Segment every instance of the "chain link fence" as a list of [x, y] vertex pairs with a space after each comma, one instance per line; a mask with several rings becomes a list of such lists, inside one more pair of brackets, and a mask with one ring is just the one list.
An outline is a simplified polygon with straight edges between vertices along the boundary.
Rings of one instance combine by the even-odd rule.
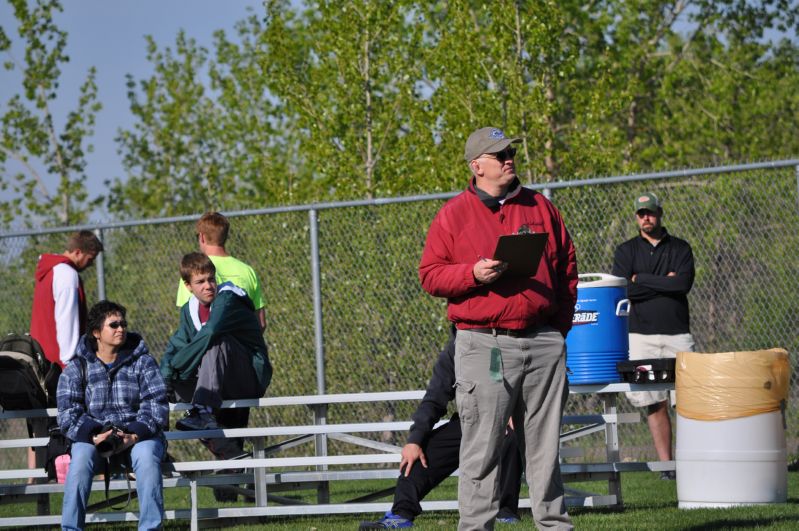
[[[259, 274], [267, 303], [267, 339], [275, 372], [269, 395], [274, 396], [424, 389], [438, 353], [449, 337], [444, 300], [428, 296], [420, 287], [417, 270], [429, 222], [451, 193], [431, 196], [292, 207], [232, 213], [228, 252], [252, 265]], [[655, 191], [664, 202], [664, 224], [671, 233], [690, 242], [695, 253], [696, 279], [690, 298], [693, 331], [699, 351], [712, 352], [783, 347], [790, 352], [794, 367], [799, 339], [799, 278], [795, 272], [799, 251], [799, 160], [761, 164], [556, 183], [544, 189], [561, 211], [577, 246], [579, 272], [610, 272], [615, 246], [636, 234], [632, 201], [643, 190]], [[103, 296], [126, 305], [131, 328], [142, 333], [157, 359], [179, 320], [175, 301], [180, 257], [196, 248], [193, 215], [181, 218], [105, 224], [88, 227], [99, 232], [107, 248], [95, 270], [83, 272], [90, 304]], [[0, 277], [0, 331], [28, 331], [35, 264], [41, 252], [62, 252], [69, 228], [0, 235], [5, 276]], [[384, 405], [334, 405], [326, 413], [330, 424], [368, 419], [409, 419], [415, 403]], [[656, 458], [644, 420], [638, 424], [620, 427], [623, 459]], [[298, 407], [276, 412], [253, 411], [250, 426], [313, 423], [313, 414], [308, 408]], [[787, 413], [789, 452], [795, 459], [799, 442], [799, 415], [793, 406], [799, 395], [799, 386], [794, 376]], [[567, 407], [568, 414], [586, 414], [601, 411], [596, 395], [572, 395]], [[208, 455], [196, 446], [176, 446], [171, 450], [197, 460]], [[5, 422], [0, 436], [23, 437], [25, 425]], [[579, 443], [588, 448], [605, 448], [601, 434]], [[404, 443], [404, 434], [385, 434], [387, 442]], [[624, 398], [620, 410], [635, 411]], [[17, 466], [25, 466], [22, 451]]]

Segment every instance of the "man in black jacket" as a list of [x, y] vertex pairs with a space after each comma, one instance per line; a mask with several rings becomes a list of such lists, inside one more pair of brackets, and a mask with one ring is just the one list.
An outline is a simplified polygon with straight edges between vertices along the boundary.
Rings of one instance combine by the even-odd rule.
[[[455, 344], [453, 335], [435, 364], [432, 377], [420, 404], [412, 416], [413, 421], [407, 443], [403, 448], [398, 479], [392, 509], [380, 520], [360, 523], [360, 530], [413, 527], [413, 521], [422, 511], [420, 502], [425, 496], [458, 468], [461, 431], [458, 413], [453, 414], [449, 422], [435, 429], [434, 425], [447, 411], [447, 403], [455, 398], [455, 375], [454, 364]], [[500, 486], [501, 490], [500, 509], [497, 515], [497, 521], [508, 523], [519, 522], [518, 505], [523, 466], [514, 431], [509, 426], [504, 440], [500, 462]]]
[[[634, 202], [636, 219], [640, 234], [616, 248], [612, 274], [628, 279], [628, 297], [631, 302], [629, 325], [630, 359], [675, 358], [678, 351], [694, 351], [694, 340], [690, 332], [687, 294], [691, 289], [694, 278], [694, 260], [690, 245], [685, 241], [670, 235], [662, 224], [663, 212], [659, 198], [652, 192], [639, 195]], [[672, 460], [672, 432], [666, 391], [626, 393], [630, 402], [637, 407], [647, 407], [647, 422], [660, 460]], [[661, 473], [661, 479], [675, 479], [672, 471]]]

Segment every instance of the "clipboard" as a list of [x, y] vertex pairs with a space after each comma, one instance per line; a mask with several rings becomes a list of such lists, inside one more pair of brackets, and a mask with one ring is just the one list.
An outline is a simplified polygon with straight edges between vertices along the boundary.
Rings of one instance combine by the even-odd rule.
[[523, 276], [535, 276], [548, 239], [548, 233], [526, 233], [499, 236], [493, 258], [509, 264], [506, 273]]

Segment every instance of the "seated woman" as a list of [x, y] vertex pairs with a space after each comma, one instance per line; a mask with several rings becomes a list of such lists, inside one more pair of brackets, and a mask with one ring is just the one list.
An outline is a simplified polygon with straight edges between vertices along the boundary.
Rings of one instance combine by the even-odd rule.
[[99, 466], [101, 459], [97, 446], [108, 447], [112, 436], [121, 439], [118, 451], [130, 450], [140, 508], [139, 529], [160, 529], [163, 515], [163, 496], [161, 466], [166, 444], [163, 431], [168, 426], [168, 405], [166, 388], [157, 363], [149, 354], [146, 344], [140, 335], [127, 332], [126, 311], [120, 304], [102, 300], [90, 309], [87, 320], [87, 333], [80, 338], [75, 357], [69, 362], [59, 380], [57, 393], [58, 423], [63, 433], [72, 441], [71, 460], [65, 486], [62, 514], [62, 529], [83, 529], [93, 475], [102, 471]]

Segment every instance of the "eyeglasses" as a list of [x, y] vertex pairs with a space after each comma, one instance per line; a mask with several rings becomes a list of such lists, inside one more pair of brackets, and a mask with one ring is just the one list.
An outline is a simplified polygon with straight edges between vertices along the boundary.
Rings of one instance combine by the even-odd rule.
[[115, 330], [121, 327], [123, 328], [127, 328], [128, 324], [126, 320], [123, 320], [119, 321], [113, 321], [107, 324], [110, 328]]
[[508, 148], [504, 150], [496, 153], [486, 153], [481, 156], [487, 156], [491, 158], [495, 158], [497, 160], [501, 163], [514, 158], [517, 152], [516, 148]]

